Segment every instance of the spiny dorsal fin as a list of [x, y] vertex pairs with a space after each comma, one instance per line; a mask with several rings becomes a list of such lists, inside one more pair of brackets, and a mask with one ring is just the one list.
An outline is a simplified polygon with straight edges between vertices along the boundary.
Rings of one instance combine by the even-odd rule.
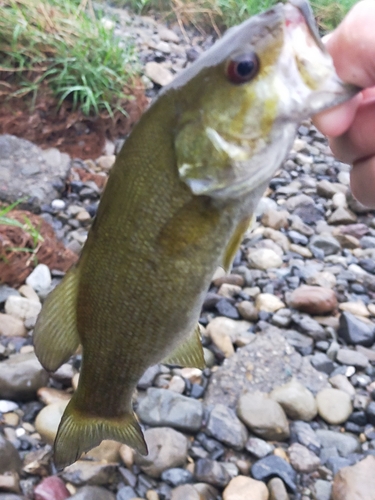
[[186, 367], [195, 367], [201, 369], [205, 369], [205, 364], [203, 352], [200, 337], [200, 331], [199, 324], [197, 324], [193, 332], [186, 341], [181, 344], [169, 355], [163, 360], [163, 364], [172, 364], [181, 366]]
[[77, 349], [80, 342], [76, 324], [76, 304], [78, 284], [78, 270], [74, 266], [66, 275], [60, 284], [50, 293], [45, 301], [41, 312], [34, 329], [33, 338], [35, 352], [40, 362], [45, 369], [49, 371], [55, 371], [74, 354]]

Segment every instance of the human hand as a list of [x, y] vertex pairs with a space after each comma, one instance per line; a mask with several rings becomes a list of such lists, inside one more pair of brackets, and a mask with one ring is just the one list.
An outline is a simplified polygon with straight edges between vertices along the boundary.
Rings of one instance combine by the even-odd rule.
[[357, 85], [365, 89], [353, 99], [331, 110], [321, 113], [314, 118], [315, 125], [325, 134], [330, 137], [330, 146], [335, 156], [342, 161], [353, 165], [351, 173], [351, 188], [354, 195], [357, 199], [367, 206], [375, 208], [375, 0], [363, 0], [356, 4], [339, 26], [328, 38], [326, 46], [333, 59], [338, 75], [346, 82]]

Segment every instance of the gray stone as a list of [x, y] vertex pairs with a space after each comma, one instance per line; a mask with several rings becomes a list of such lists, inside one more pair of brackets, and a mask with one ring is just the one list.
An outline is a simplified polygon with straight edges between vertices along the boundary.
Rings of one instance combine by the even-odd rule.
[[334, 365], [333, 361], [329, 358], [327, 354], [316, 352], [310, 359], [310, 361], [313, 367], [317, 370], [326, 373], [328, 376], [334, 369]]
[[241, 393], [261, 391], [267, 393], [275, 387], [285, 383], [293, 376], [312, 392], [316, 393], [322, 388], [327, 386], [327, 376], [313, 368], [307, 358], [300, 355], [280, 334], [280, 329], [271, 326], [267, 333], [257, 334], [254, 341], [240, 349], [211, 375], [210, 381], [204, 397], [206, 405], [213, 405], [224, 402], [231, 408], [235, 408], [239, 397]]
[[283, 480], [289, 491], [294, 492], [296, 489], [296, 480], [297, 476], [296, 473], [292, 467], [286, 460], [274, 455], [270, 455], [256, 462], [251, 468], [251, 474], [253, 478], [262, 481], [267, 481], [274, 477], [278, 477]]
[[263, 458], [268, 455], [274, 450], [274, 446], [268, 443], [262, 439], [254, 437], [250, 437], [247, 442], [246, 445], [246, 449], [253, 455], [257, 458]]
[[103, 462], [92, 462], [85, 460], [78, 460], [78, 461], [67, 467], [62, 472], [61, 476], [64, 480], [77, 486], [94, 485], [98, 486], [107, 484], [111, 482], [115, 479], [117, 464], [110, 464]]
[[160, 365], [152, 365], [146, 370], [138, 382], [137, 385], [138, 388], [143, 390], [147, 389], [152, 386], [153, 382], [156, 377], [160, 372]]
[[324, 252], [324, 256], [335, 254], [341, 251], [341, 246], [339, 242], [332, 236], [328, 235], [324, 235], [316, 235], [312, 237], [309, 244], [309, 248], [313, 251], [312, 247], [318, 248]]
[[359, 318], [348, 312], [343, 312], [340, 317], [339, 323], [338, 336], [343, 339], [346, 343], [355, 345], [359, 344], [364, 346], [369, 347], [374, 344], [375, 334], [375, 325], [370, 325], [359, 319]]
[[319, 429], [316, 431], [316, 435], [321, 444], [323, 449], [335, 447], [340, 455], [340, 456], [345, 457], [360, 450], [360, 443], [357, 437], [351, 434], [338, 432], [323, 429]]
[[[106, 489], [96, 486], [84, 486], [77, 491], [77, 493], [70, 497], [69, 496], [70, 500], [115, 500], [115, 495]], [[120, 500], [117, 497], [116, 500]]]
[[137, 409], [137, 413], [142, 422], [154, 426], [162, 426], [166, 425], [181, 430], [193, 432], [197, 431], [201, 428], [203, 413], [203, 406], [201, 402], [197, 400], [183, 396], [175, 392], [166, 389], [148, 388], [146, 397], [142, 399]]
[[197, 460], [195, 464], [194, 475], [197, 480], [201, 482], [205, 482], [214, 486], [223, 487], [227, 485], [231, 479], [229, 474], [223, 464], [214, 460], [211, 460], [207, 458], [202, 458]]
[[314, 483], [314, 492], [313, 492], [315, 500], [330, 500], [331, 498], [332, 486], [331, 482], [325, 480], [319, 479]]
[[275, 401], [269, 398], [265, 394], [259, 393], [246, 393], [240, 396], [238, 403], [237, 410], [238, 415], [250, 430], [261, 437], [268, 440], [283, 440], [289, 437], [289, 425], [285, 414], [281, 406]]
[[308, 473], [312, 472], [318, 468], [320, 464], [320, 459], [312, 452], [304, 446], [298, 443], [294, 443], [288, 448], [287, 452], [289, 457], [290, 463], [297, 472], [304, 473]]
[[20, 297], [20, 293], [15, 289], [6, 285], [0, 285], [0, 304], [4, 303], [7, 299], [8, 297], [12, 295]]
[[213, 437], [224, 444], [240, 451], [245, 445], [247, 438], [247, 431], [245, 427], [235, 414], [234, 410], [222, 404], [217, 404], [210, 413], [206, 428], [206, 432]]
[[11, 442], [6, 439], [0, 434], [0, 475], [9, 472], [15, 472], [20, 473], [22, 466], [22, 462], [18, 452]]
[[116, 496], [116, 500], [131, 500], [138, 496], [137, 495], [133, 488], [129, 486], [125, 486], [121, 488], [120, 488], [117, 493]]
[[39, 362], [34, 353], [29, 353], [25, 354], [17, 354], [4, 361], [0, 362], [0, 398], [15, 400], [27, 400], [34, 399], [38, 389], [46, 385], [48, 381], [48, 375]]
[[301, 314], [297, 313], [292, 315], [292, 319], [295, 324], [298, 325], [298, 329], [303, 333], [311, 337], [315, 340], [325, 340], [327, 336], [325, 331], [323, 327], [315, 320], [306, 314]]
[[162, 427], [147, 429], [144, 434], [148, 449], [148, 455], [144, 456], [137, 453], [135, 455], [135, 463], [140, 466], [143, 472], [155, 478], [159, 477], [163, 471], [175, 467], [183, 466], [186, 462], [188, 447], [188, 439], [182, 434], [174, 429]]
[[289, 500], [289, 496], [283, 482], [280, 478], [276, 477], [269, 481], [267, 485], [269, 492], [269, 500]]
[[299, 382], [293, 378], [291, 381], [284, 385], [276, 388], [270, 393], [270, 397], [279, 403], [283, 408], [288, 417], [294, 419], [310, 421], [317, 415], [317, 408], [313, 394]]
[[321, 444], [316, 434], [309, 424], [303, 421], [296, 421], [291, 423], [290, 428], [292, 441], [293, 440], [297, 439], [299, 443], [303, 445], [310, 450], [317, 454], [320, 452]]
[[365, 459], [350, 467], [345, 467], [338, 472], [334, 478], [332, 492], [332, 500], [375, 500], [375, 456], [368, 456]]
[[164, 471], [161, 475], [161, 479], [166, 482], [172, 486], [178, 486], [184, 484], [193, 482], [193, 475], [188, 470], [181, 468], [172, 468]]
[[326, 388], [319, 392], [316, 397], [316, 401], [319, 415], [330, 424], [336, 425], [345, 422], [353, 410], [350, 396], [347, 393], [337, 389]]
[[[70, 169], [70, 159], [68, 155], [60, 152], [54, 148], [47, 150], [43, 150], [29, 141], [10, 135], [2, 135], [0, 138], [0, 200], [10, 203], [14, 202], [22, 198], [27, 198], [27, 202], [26, 207], [31, 209], [40, 208], [41, 204], [49, 203], [58, 196], [58, 192], [54, 187], [59, 184], [65, 185], [65, 181]], [[7, 176], [4, 172], [12, 172], [12, 175]]]
[[352, 365], [360, 369], [364, 369], [369, 366], [369, 362], [365, 355], [359, 352], [349, 349], [340, 349], [337, 354], [336, 360], [340, 363], [346, 365]]

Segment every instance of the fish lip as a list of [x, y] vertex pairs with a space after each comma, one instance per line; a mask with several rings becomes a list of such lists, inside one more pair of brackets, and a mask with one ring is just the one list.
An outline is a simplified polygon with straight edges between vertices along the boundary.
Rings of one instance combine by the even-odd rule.
[[315, 42], [321, 50], [325, 53], [327, 52], [326, 48], [321, 39], [319, 33], [313, 12], [311, 6], [307, 0], [289, 0], [288, 3], [299, 10], [303, 17], [307, 27]]

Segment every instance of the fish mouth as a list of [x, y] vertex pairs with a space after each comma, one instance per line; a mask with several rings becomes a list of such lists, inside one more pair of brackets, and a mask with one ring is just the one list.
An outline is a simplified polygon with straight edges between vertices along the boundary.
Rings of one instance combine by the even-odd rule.
[[293, 8], [286, 11], [286, 26], [292, 26], [297, 24], [303, 22], [305, 23], [313, 39], [319, 48], [325, 53], [327, 52], [325, 47], [319, 35], [319, 32], [317, 27], [312, 9], [309, 3], [305, 0], [289, 0], [288, 4]]

